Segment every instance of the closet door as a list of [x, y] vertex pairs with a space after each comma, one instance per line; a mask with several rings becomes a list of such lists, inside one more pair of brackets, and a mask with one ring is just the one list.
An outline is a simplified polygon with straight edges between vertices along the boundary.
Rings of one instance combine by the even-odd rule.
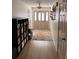
[[59, 59], [66, 59], [67, 56], [66, 55], [67, 50], [66, 52], [67, 49], [67, 24], [66, 13], [65, 8], [60, 5], [63, 5], [64, 7], [64, 4], [59, 4], [59, 15], [58, 28], [58, 51]]

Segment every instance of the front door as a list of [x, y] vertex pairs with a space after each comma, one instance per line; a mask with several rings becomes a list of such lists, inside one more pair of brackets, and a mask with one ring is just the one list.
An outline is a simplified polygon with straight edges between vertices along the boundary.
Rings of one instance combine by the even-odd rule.
[[49, 14], [50, 8], [49, 7], [45, 8], [47, 7], [43, 7], [40, 9], [35, 8], [31, 9], [33, 10], [32, 16], [33, 16], [32, 20], [33, 18], [33, 29], [38, 30], [50, 30], [49, 18]]

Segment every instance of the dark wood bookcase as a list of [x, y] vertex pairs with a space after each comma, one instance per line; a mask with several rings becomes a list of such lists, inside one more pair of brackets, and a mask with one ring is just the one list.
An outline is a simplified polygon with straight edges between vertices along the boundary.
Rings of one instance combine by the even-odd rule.
[[[18, 56], [24, 47], [26, 43], [28, 40], [28, 30], [29, 26], [28, 28], [29, 23], [28, 19], [19, 19], [13, 18], [12, 21], [12, 49], [15, 48], [16, 50], [16, 56]], [[12, 51], [12, 53], [13, 53], [13, 52]]]

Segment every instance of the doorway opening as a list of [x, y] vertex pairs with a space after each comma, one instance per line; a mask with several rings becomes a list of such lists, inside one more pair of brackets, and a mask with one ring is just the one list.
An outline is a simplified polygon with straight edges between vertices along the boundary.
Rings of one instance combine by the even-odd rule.
[[33, 27], [33, 40], [42, 40], [47, 41], [45, 40], [49, 41], [53, 40], [52, 39], [50, 28], [50, 23], [49, 12], [51, 8], [49, 7], [43, 7], [40, 9], [38, 9], [34, 7], [32, 7], [32, 13]]

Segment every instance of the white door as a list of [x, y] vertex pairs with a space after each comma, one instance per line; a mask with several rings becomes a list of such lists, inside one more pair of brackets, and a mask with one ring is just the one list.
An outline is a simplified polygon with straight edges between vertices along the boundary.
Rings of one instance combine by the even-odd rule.
[[60, 7], [60, 4], [59, 6], [59, 15], [58, 28], [58, 51], [59, 59], [67, 59], [67, 55], [66, 57], [67, 51], [67, 22], [66, 11], [62, 11]]

